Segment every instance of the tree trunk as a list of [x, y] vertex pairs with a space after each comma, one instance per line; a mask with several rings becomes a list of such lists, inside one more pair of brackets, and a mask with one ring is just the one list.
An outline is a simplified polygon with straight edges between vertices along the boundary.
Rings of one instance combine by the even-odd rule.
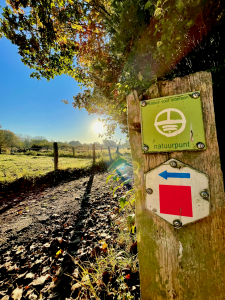
[[[186, 151], [152, 154], [142, 154], [142, 147], [139, 100], [136, 91], [127, 96], [129, 133], [134, 172], [136, 199], [136, 217], [138, 252], [140, 270], [141, 292], [142, 300], [159, 300], [163, 299], [194, 300], [225, 300], [224, 282], [225, 274], [225, 245], [224, 188], [217, 139], [213, 103], [211, 74], [206, 72], [200, 72], [181, 78], [176, 78], [172, 81], [159, 82], [151, 86], [149, 90], [149, 99], [195, 91], [200, 91], [201, 95], [207, 149], [203, 151]], [[144, 174], [170, 158], [175, 158], [209, 175], [210, 189], [210, 197], [211, 211], [210, 216], [187, 226], [177, 229], [150, 211], [146, 209], [145, 202], [146, 196], [144, 178]]]

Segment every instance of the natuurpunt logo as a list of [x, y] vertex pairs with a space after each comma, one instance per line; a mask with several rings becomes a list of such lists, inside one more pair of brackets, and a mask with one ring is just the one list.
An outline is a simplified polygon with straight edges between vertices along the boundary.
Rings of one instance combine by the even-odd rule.
[[[154, 125], [157, 131], [161, 134], [167, 137], [172, 137], [177, 135], [181, 133], [185, 129], [186, 123], [186, 119], [183, 113], [179, 110], [175, 108], [168, 108], [158, 113], [155, 119], [155, 121]], [[178, 114], [180, 118], [178, 119], [171, 119], [171, 112], [174, 112]], [[161, 115], [166, 114], [166, 119], [159, 121], [158, 120]]]

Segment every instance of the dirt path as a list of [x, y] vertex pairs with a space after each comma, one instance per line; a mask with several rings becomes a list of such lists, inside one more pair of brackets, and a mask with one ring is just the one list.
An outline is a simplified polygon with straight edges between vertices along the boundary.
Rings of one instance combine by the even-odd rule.
[[[79, 290], [78, 286], [71, 291], [71, 284], [77, 281], [73, 277], [75, 266], [71, 258], [71, 253], [77, 259], [84, 260], [94, 258], [97, 253], [103, 250], [99, 241], [104, 240], [108, 244], [114, 245], [117, 234], [117, 226], [111, 226], [118, 212], [118, 199], [112, 197], [112, 193], [106, 183], [107, 173], [93, 175], [59, 185], [58, 187], [50, 188], [39, 194], [31, 195], [0, 215], [0, 295], [4, 300], [13, 299], [67, 299], [75, 299]], [[139, 287], [139, 274], [135, 274], [133, 282], [130, 286], [136, 299], [138, 299]], [[65, 269], [71, 274], [72, 280], [64, 274]], [[133, 176], [131, 167], [126, 177]], [[123, 195], [124, 191], [121, 189], [117, 195]]]
[[[85, 177], [62, 184], [57, 187], [48, 188], [43, 192], [39, 194], [33, 194], [19, 202], [12, 208], [0, 215], [0, 224], [2, 224], [0, 231], [0, 245], [5, 248], [9, 241], [11, 246], [13, 237], [22, 235], [22, 238], [26, 240], [33, 239], [34, 235], [38, 235], [46, 227], [56, 222], [55, 219], [60, 219], [67, 223], [71, 219], [73, 219], [81, 208], [81, 203], [90, 197], [90, 192], [96, 196], [104, 194], [106, 189], [105, 179], [107, 175], [105, 173], [100, 175]], [[17, 202], [17, 198], [13, 200]]]

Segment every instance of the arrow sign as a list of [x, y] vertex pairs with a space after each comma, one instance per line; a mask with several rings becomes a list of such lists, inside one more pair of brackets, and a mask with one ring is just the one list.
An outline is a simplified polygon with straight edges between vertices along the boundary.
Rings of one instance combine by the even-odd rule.
[[167, 180], [167, 178], [190, 178], [190, 173], [173, 173], [167, 172], [167, 170], [159, 174], [158, 175]]

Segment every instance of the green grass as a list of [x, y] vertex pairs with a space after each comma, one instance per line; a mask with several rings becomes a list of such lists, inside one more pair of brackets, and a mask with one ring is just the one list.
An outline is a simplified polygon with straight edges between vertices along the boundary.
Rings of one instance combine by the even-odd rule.
[[[0, 157], [0, 182], [12, 182], [17, 179], [22, 177], [24, 178], [33, 177], [37, 177], [45, 174], [54, 170], [54, 163], [52, 157], [44, 156], [37, 156], [19, 155], [21, 154], [16, 155], [12, 155], [2, 154]], [[58, 165], [59, 169], [78, 168], [84, 168], [92, 165], [92, 159], [77, 158], [67, 157], [60, 157]]]
[[[91, 147], [90, 147], [89, 151], [81, 149], [76, 149], [75, 147], [75, 158], [92, 158], [93, 154], [93, 151]], [[32, 151], [27, 151], [26, 155], [37, 156], [48, 156], [53, 157], [53, 151], [51, 150], [46, 150], [34, 151], [30, 150]], [[72, 149], [69, 149], [65, 150], [59, 149], [58, 155], [60, 156], [58, 157], [73, 157], [73, 153]], [[102, 152], [99, 148], [95, 150], [96, 158], [102, 158], [109, 155], [108, 149], [103, 149]], [[119, 153], [123, 155], [130, 154], [131, 152], [129, 149], [125, 148], [123, 149], [119, 149]], [[116, 153], [116, 148], [111, 148], [110, 150], [112, 155]], [[25, 154], [21, 154], [19, 155], [23, 155]]]

